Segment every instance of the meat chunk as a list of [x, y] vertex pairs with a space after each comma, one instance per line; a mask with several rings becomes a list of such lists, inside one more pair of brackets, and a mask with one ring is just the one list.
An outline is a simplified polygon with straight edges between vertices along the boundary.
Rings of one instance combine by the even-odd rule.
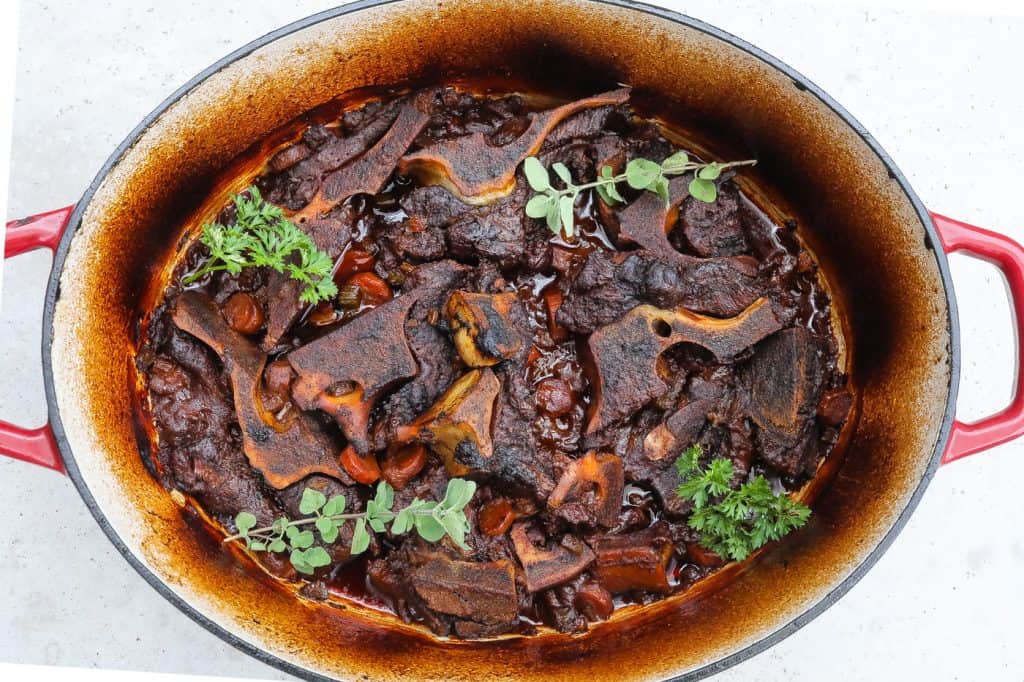
[[674, 545], [661, 524], [626, 535], [605, 536], [592, 544], [596, 556], [595, 575], [603, 587], [613, 593], [640, 591], [667, 593], [671, 591], [667, 573], [668, 563], [674, 549]]
[[446, 260], [419, 266], [407, 277], [403, 286], [403, 297], [416, 292], [417, 301], [412, 308], [405, 325], [405, 334], [418, 367], [418, 372], [415, 377], [381, 400], [381, 413], [374, 430], [374, 449], [384, 449], [395, 436], [396, 429], [409, 423], [432, 405], [463, 371], [456, 351], [448, 333], [441, 325], [440, 311], [451, 292], [463, 286], [469, 269], [453, 261]]
[[[294, 211], [301, 209], [309, 203], [320, 188], [323, 178], [368, 149], [383, 135], [394, 122], [398, 114], [400, 102], [395, 100], [384, 107], [371, 107], [362, 118], [359, 125], [349, 128], [346, 135], [337, 136], [324, 126], [311, 126], [303, 136], [303, 146], [316, 151], [272, 176], [264, 183], [270, 185], [267, 195], [268, 200]], [[286, 154], [288, 162], [294, 153]], [[274, 171], [274, 160], [270, 165]]]
[[415, 175], [425, 184], [441, 184], [458, 196], [476, 204], [484, 204], [510, 192], [514, 184], [515, 170], [526, 157], [537, 152], [547, 135], [556, 124], [578, 111], [603, 105], [624, 103], [629, 98], [629, 88], [621, 89], [575, 101], [547, 111], [533, 114], [528, 129], [516, 139], [500, 147], [493, 147], [483, 133], [477, 133], [438, 143], [405, 156], [398, 167], [402, 173]]
[[397, 442], [406, 443], [415, 441], [425, 443], [442, 456], [450, 474], [454, 476], [464, 476], [474, 469], [487, 469], [494, 452], [491, 437], [491, 423], [494, 403], [499, 390], [499, 382], [490, 369], [470, 371], [454, 383], [430, 409], [410, 424], [399, 428], [396, 433]]
[[743, 224], [738, 190], [733, 183], [723, 183], [714, 202], [708, 203], [689, 197], [682, 203], [677, 230], [681, 232], [687, 244], [701, 257], [733, 256], [747, 253], [749, 248]]
[[313, 219], [327, 213], [347, 198], [357, 194], [378, 194], [394, 170], [399, 160], [428, 122], [430, 105], [434, 95], [434, 91], [426, 90], [414, 95], [403, 103], [392, 125], [376, 144], [361, 156], [323, 177], [319, 190], [302, 210], [296, 214], [296, 220], [302, 217]]
[[610, 528], [616, 524], [621, 506], [624, 484], [622, 460], [614, 454], [590, 452], [567, 467], [548, 500], [548, 505], [557, 515], [574, 524], [602, 525]]
[[428, 608], [439, 613], [483, 624], [496, 625], [516, 620], [518, 615], [518, 599], [515, 583], [515, 568], [509, 560], [483, 563], [452, 560], [439, 555], [414, 568], [411, 574], [411, 583], [416, 593]]
[[593, 551], [581, 541], [570, 536], [566, 536], [564, 544], [552, 544], [548, 546], [538, 546], [530, 536], [528, 523], [522, 522], [514, 525], [510, 533], [517, 557], [525, 572], [527, 588], [530, 592], [537, 592], [571, 580], [580, 574], [593, 562], [595, 557]]
[[524, 225], [525, 215], [522, 208], [526, 195], [526, 186], [521, 186], [510, 197], [463, 214], [449, 224], [447, 232], [449, 244], [453, 255], [465, 258], [470, 257], [491, 259], [506, 267], [514, 265], [521, 260], [525, 252]]
[[659, 356], [671, 346], [685, 342], [694, 343], [707, 349], [719, 360], [728, 360], [778, 329], [780, 325], [765, 299], [761, 299], [739, 316], [726, 320], [701, 316], [682, 309], [675, 312], [662, 310], [646, 305], [635, 308], [618, 322], [603, 327], [592, 334], [588, 342], [589, 353], [595, 368], [595, 393], [586, 433], [597, 432], [614, 422], [632, 414], [667, 390], [667, 385], [659, 373], [657, 365]]
[[515, 292], [509, 292], [492, 295], [461, 291], [456, 291], [449, 297], [445, 310], [453, 335], [455, 345], [464, 362], [471, 367], [487, 367], [514, 356], [522, 347], [523, 341], [512, 320], [513, 315], [525, 315]]
[[416, 375], [418, 367], [409, 347], [404, 332], [406, 319], [418, 296], [411, 292], [369, 311], [322, 337], [290, 353], [287, 358], [298, 376], [292, 390], [295, 401], [304, 410], [321, 409], [334, 417], [357, 452], [364, 455], [369, 449], [368, 427], [370, 410], [383, 393], [401, 381]]
[[813, 448], [808, 447], [808, 442], [814, 435], [816, 409], [824, 388], [825, 371], [824, 350], [819, 339], [802, 327], [793, 327], [777, 333], [762, 342], [755, 350], [754, 356], [742, 372], [742, 380], [748, 388], [746, 392], [749, 416], [759, 429], [761, 456], [773, 465], [790, 475], [806, 472], [813, 464]]
[[178, 298], [172, 315], [176, 325], [209, 346], [221, 359], [230, 373], [233, 388], [235, 409], [242, 433], [243, 447], [251, 465], [262, 473], [268, 484], [276, 488], [284, 488], [313, 473], [321, 473], [344, 480], [350, 480], [335, 460], [336, 448], [316, 422], [304, 415], [299, 415], [289, 424], [280, 424], [263, 410], [260, 383], [267, 357], [243, 336], [229, 327], [211, 299], [198, 292], [186, 291]]
[[723, 317], [737, 316], [762, 296], [764, 290], [755, 260], [744, 256], [726, 258], [698, 259], [674, 252], [675, 256], [664, 257], [649, 250], [608, 255], [594, 253], [570, 283], [557, 314], [558, 323], [576, 333], [589, 333], [616, 320], [642, 302], [664, 308], [684, 307], [694, 312]]
[[611, 115], [617, 111], [621, 117], [625, 115], [616, 105], [605, 105], [580, 111], [566, 118], [559, 123], [549, 132], [544, 141], [543, 148], [548, 149], [576, 139], [589, 139], [601, 133], [605, 128]]
[[425, 187], [417, 187], [401, 198], [399, 203], [410, 219], [427, 229], [445, 227], [454, 219], [472, 208], [460, 200], [442, 187], [434, 185]]

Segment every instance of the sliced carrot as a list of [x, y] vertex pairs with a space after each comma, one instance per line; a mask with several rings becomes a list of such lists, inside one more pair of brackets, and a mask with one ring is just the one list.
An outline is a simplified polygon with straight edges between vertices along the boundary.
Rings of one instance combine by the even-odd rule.
[[357, 286], [362, 290], [362, 300], [364, 304], [373, 305], [379, 305], [392, 299], [392, 292], [390, 287], [387, 282], [372, 272], [362, 272], [354, 275], [347, 280], [345, 284]]
[[401, 490], [423, 469], [427, 460], [427, 450], [422, 444], [412, 444], [390, 453], [384, 458], [382, 468], [382, 477], [397, 490]]
[[381, 476], [381, 472], [375, 456], [370, 454], [364, 457], [359, 455], [350, 444], [341, 453], [339, 459], [342, 466], [351, 477], [358, 482], [367, 485], [375, 483]]
[[478, 525], [482, 533], [492, 536], [499, 536], [506, 532], [512, 524], [516, 517], [511, 504], [507, 499], [499, 498], [487, 502], [480, 510], [478, 514]]

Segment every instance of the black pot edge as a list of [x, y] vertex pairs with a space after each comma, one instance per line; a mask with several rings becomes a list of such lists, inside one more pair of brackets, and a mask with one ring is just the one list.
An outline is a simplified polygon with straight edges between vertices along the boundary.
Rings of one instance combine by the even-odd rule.
[[[864, 127], [845, 109], [815, 84], [794, 69], [748, 42], [699, 20], [669, 10], [633, 0], [588, 0], [593, 2], [639, 11], [706, 33], [750, 54], [787, 75], [796, 86], [818, 98], [856, 132], [875, 153], [912, 203], [926, 232], [926, 243], [934, 253], [943, 283], [949, 315], [947, 326], [950, 337], [950, 377], [946, 407], [940, 431], [928, 465], [916, 489], [894, 524], [866, 559], [835, 588], [802, 614], [769, 635], [722, 659], [670, 679], [665, 682], [692, 682], [725, 670], [773, 646], [806, 625], [845, 595], [873, 566], [889, 547], [906, 524], [939, 466], [954, 418], [960, 366], [960, 335], [956, 300], [947, 259], [929, 213], [892, 159]], [[141, 121], [107, 159], [77, 204], [55, 254], [44, 301], [42, 356], [45, 392], [50, 423], [68, 474], [89, 510], [117, 550], [148, 584], [191, 619], [232, 646], [264, 663], [297, 677], [318, 682], [332, 682], [330, 678], [284, 660], [246, 641], [212, 621], [183, 599], [143, 564], [125, 544], [107, 520], [82, 477], [64, 431], [57, 406], [51, 357], [55, 305], [60, 296], [60, 276], [74, 233], [79, 229], [83, 212], [111, 169], [144, 131], [167, 109], [198, 84], [229, 65], [277, 39], [324, 21], [372, 7], [396, 3], [403, 0], [358, 0], [351, 3], [315, 14], [270, 32], [220, 59], [176, 90]]]

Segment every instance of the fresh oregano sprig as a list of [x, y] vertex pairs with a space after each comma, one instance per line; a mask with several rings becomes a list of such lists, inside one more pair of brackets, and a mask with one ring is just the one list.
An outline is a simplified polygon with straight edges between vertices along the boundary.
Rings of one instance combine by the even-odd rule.
[[605, 203], [611, 206], [625, 201], [615, 185], [624, 180], [632, 189], [652, 191], [669, 203], [669, 177], [690, 173], [694, 174], [688, 186], [691, 195], [702, 202], [713, 203], [717, 197], [717, 190], [714, 182], [725, 169], [756, 164], [756, 159], [724, 163], [714, 162], [704, 163], [691, 161], [685, 151], [677, 151], [660, 163], [639, 157], [628, 162], [623, 173], [614, 175], [611, 166], [602, 166], [596, 181], [576, 185], [573, 181], [570, 170], [561, 162], [552, 163], [551, 170], [564, 182], [565, 188], [560, 190], [553, 187], [550, 174], [536, 157], [526, 157], [523, 170], [530, 187], [537, 193], [526, 203], [525, 211], [530, 218], [545, 219], [550, 230], [556, 234], [563, 231], [570, 239], [574, 234], [573, 210], [577, 199], [584, 190], [594, 189]]
[[703, 452], [699, 445], [692, 445], [676, 461], [677, 470], [683, 481], [677, 489], [678, 497], [692, 501], [694, 506], [687, 525], [701, 533], [701, 544], [721, 557], [741, 561], [757, 549], [771, 541], [777, 540], [805, 524], [812, 512], [807, 506], [783, 493], [775, 493], [765, 477], [759, 474], [736, 489], [731, 489], [729, 484], [734, 474], [732, 461], [721, 458], [714, 459], [703, 469], [698, 464]]
[[468, 549], [464, 539], [471, 528], [463, 509], [475, 493], [476, 485], [473, 481], [456, 478], [449, 480], [444, 498], [439, 502], [415, 499], [406, 507], [397, 512], [393, 511], [394, 489], [382, 480], [377, 487], [375, 497], [367, 502], [365, 512], [345, 513], [347, 501], [344, 495], [328, 498], [320, 491], [310, 488], [305, 489], [300, 500], [299, 511], [308, 516], [298, 519], [278, 518], [270, 526], [256, 528], [257, 518], [249, 512], [239, 513], [235, 519], [237, 533], [226, 538], [223, 542], [243, 541], [250, 551], [288, 552], [291, 564], [299, 572], [307, 575], [331, 563], [330, 554], [321, 546], [313, 546], [316, 539], [314, 531], [302, 528], [313, 524], [323, 544], [334, 544], [338, 539], [341, 527], [348, 521], [354, 522], [350, 554], [357, 555], [366, 551], [370, 543], [370, 532], [383, 533], [390, 529], [393, 535], [402, 535], [413, 529], [427, 542], [437, 542], [447, 535], [459, 548]]
[[[312, 305], [331, 298], [337, 294], [337, 287], [331, 276], [333, 262], [329, 255], [317, 248], [311, 238], [285, 217], [281, 208], [264, 201], [257, 187], [251, 187], [231, 197], [237, 212], [234, 222], [226, 226], [215, 223], [203, 224], [200, 240], [210, 250], [210, 257], [199, 269], [183, 278], [183, 284], [190, 284], [213, 272], [222, 270], [237, 275], [246, 267], [269, 267], [306, 285], [300, 296], [301, 301]], [[297, 259], [289, 257], [297, 253]]]

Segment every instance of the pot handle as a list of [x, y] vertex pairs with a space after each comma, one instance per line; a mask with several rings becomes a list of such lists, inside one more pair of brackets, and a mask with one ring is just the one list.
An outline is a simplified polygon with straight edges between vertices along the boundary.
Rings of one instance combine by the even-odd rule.
[[[70, 219], [74, 206], [63, 208], [7, 223], [4, 250], [5, 259], [40, 248], [55, 250]], [[26, 429], [0, 420], [0, 454], [65, 473], [65, 469], [50, 424], [34, 429]]]
[[1006, 236], [937, 214], [930, 213], [946, 254], [962, 251], [974, 257], [990, 262], [1001, 270], [1008, 284], [1017, 345], [1014, 396], [1009, 406], [997, 413], [972, 423], [954, 420], [942, 463], [946, 464], [1024, 435], [1024, 374], [1021, 370], [1024, 365], [1024, 349], [1021, 345], [1021, 339], [1024, 334], [1024, 247]]

